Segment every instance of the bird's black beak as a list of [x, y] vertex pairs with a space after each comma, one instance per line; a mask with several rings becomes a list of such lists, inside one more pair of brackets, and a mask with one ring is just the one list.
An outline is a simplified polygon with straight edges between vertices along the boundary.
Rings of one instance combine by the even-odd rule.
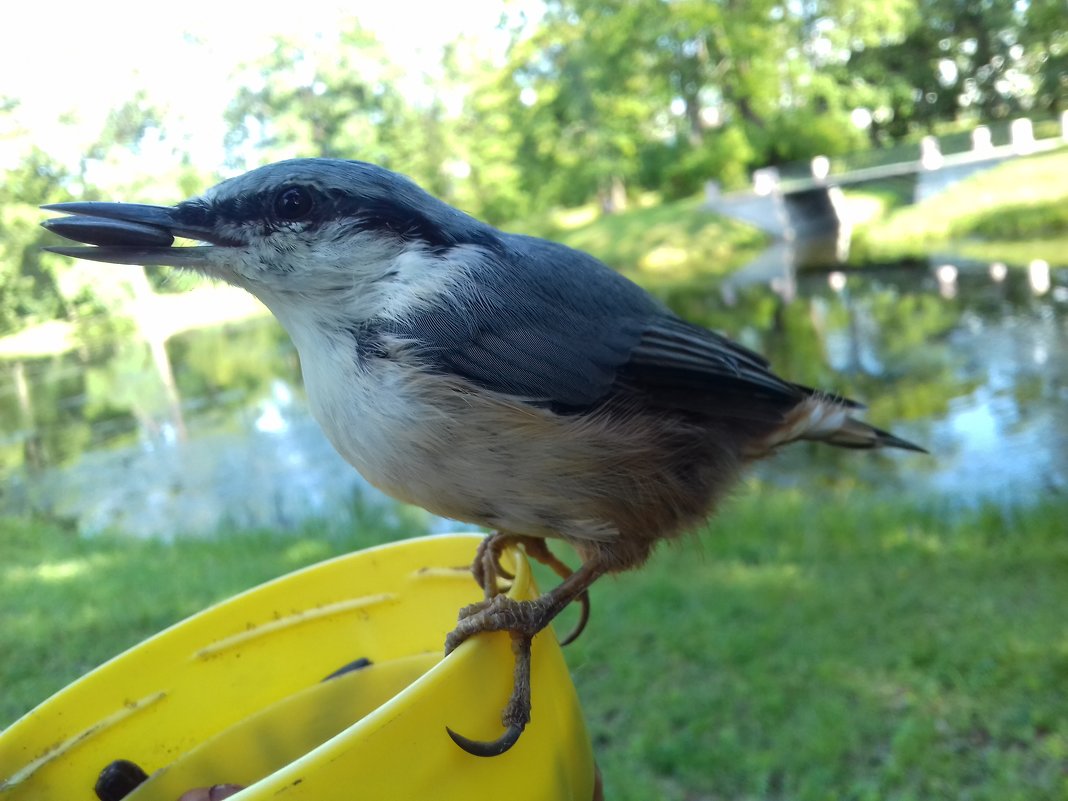
[[[65, 238], [88, 245], [88, 247], [47, 247], [48, 251], [66, 256], [111, 263], [151, 265], [168, 265], [193, 268], [209, 267], [209, 255], [215, 247], [239, 244], [221, 238], [214, 229], [211, 217], [202, 206], [193, 202], [171, 207], [109, 202], [67, 202], [41, 206], [45, 210], [62, 212], [70, 216], [58, 217], [41, 222], [43, 227]], [[173, 246], [175, 236], [209, 243], [202, 246]]]

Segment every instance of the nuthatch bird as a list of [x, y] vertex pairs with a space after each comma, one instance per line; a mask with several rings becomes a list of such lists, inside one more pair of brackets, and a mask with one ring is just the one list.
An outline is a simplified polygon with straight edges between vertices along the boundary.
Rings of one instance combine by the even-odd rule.
[[[846, 447], [923, 449], [853, 417], [860, 404], [782, 379], [770, 371], [766, 359], [733, 341], [679, 318], [642, 289], [591, 256], [543, 239], [500, 232], [427, 194], [410, 180], [370, 163], [301, 158], [258, 168], [173, 207], [97, 202], [62, 203], [44, 207], [74, 215], [47, 220], [47, 229], [95, 247], [52, 247], [59, 254], [104, 262], [185, 267], [244, 288], [265, 304], [288, 331], [299, 353], [310, 409], [334, 446], [368, 481], [393, 497], [441, 515], [496, 530], [479, 551], [473, 568], [487, 599], [462, 610], [446, 650], [483, 631], [510, 631], [516, 656], [515, 688], [502, 717], [505, 734], [484, 744], [448, 732], [465, 749], [480, 756], [502, 753], [514, 744], [530, 717], [529, 662], [531, 639], [572, 601], [586, 602], [586, 591], [600, 575], [640, 567], [658, 541], [677, 536], [707, 518], [748, 464], [800, 439]], [[516, 601], [498, 592], [500, 548], [517, 541], [563, 576], [563, 582], [533, 601]], [[544, 538], [561, 538], [577, 550], [582, 564], [573, 573], [544, 548]], [[202, 246], [172, 247], [173, 236], [202, 241]]]

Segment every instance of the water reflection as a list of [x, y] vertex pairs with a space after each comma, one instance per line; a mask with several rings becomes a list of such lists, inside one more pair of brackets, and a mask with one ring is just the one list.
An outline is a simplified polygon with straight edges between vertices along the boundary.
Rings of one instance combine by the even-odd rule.
[[400, 508], [374, 491], [328, 445], [307, 412], [299, 379], [299, 364], [287, 337], [272, 320], [263, 319], [244, 324], [182, 335], [168, 345], [181, 407], [176, 416], [168, 401], [168, 376], [160, 372], [147, 343], [129, 340], [95, 349], [84, 362], [78, 353], [38, 363], [6, 365], [12, 388], [19, 386], [20, 416], [7, 415], [10, 393], [0, 390], [4, 424], [0, 449], [4, 478], [0, 514], [41, 514], [72, 522], [84, 533], [115, 529], [146, 536], [210, 533], [222, 527], [293, 527], [310, 518], [351, 525], [368, 515], [426, 530], [452, 527], [419, 511]]
[[[1059, 270], [1005, 267], [939, 259], [930, 268], [837, 272], [790, 277], [786, 292], [763, 261], [754, 265], [759, 277], [733, 281], [704, 293], [681, 291], [666, 298], [682, 315], [728, 333], [768, 355], [781, 372], [802, 383], [832, 388], [868, 402], [870, 419], [930, 448], [932, 457], [903, 454], [857, 454], [819, 446], [797, 446], [761, 467], [761, 476], [771, 483], [839, 483], [944, 497], [963, 504], [989, 498], [1014, 503], [1067, 488], [1068, 478], [1068, 274]], [[39, 513], [69, 520], [84, 532], [115, 528], [151, 536], [210, 532], [222, 525], [288, 527], [314, 517], [349, 525], [368, 513], [403, 519], [417, 530], [453, 526], [384, 500], [335, 454], [308, 415], [293, 346], [272, 319], [184, 334], [166, 343], [174, 382], [159, 371], [159, 356], [150, 345], [127, 337], [106, 337], [82, 351], [51, 359], [0, 364], [0, 513]]]

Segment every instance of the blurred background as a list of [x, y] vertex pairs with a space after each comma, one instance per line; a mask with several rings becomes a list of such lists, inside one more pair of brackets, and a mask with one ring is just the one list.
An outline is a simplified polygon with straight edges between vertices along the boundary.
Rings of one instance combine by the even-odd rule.
[[[83, 199], [173, 204], [230, 175], [285, 157], [324, 156], [369, 160], [410, 176], [435, 195], [506, 230], [551, 237], [592, 253], [657, 294], [680, 313], [767, 354], [780, 374], [865, 400], [872, 421], [928, 448], [933, 455], [851, 453], [801, 445], [761, 466], [709, 534], [655, 560], [646, 579], [623, 578], [595, 596], [595, 618], [632, 603], [630, 629], [606, 624], [571, 656], [612, 797], [757, 798], [1003, 797], [1023, 781], [1030, 799], [1068, 794], [1068, 638], [1054, 611], [1065, 606], [1068, 450], [1068, 17], [1062, 0], [756, 0], [593, 0], [380, 4], [308, 0], [288, 8], [189, 1], [163, 14], [157, 5], [105, 1], [25, 5], [5, 28], [0, 55], [0, 554], [4, 721], [125, 645], [221, 596], [310, 560], [389, 538], [468, 527], [390, 502], [365, 484], [328, 446], [305, 407], [298, 360], [284, 332], [250, 296], [168, 270], [78, 263], [43, 252], [40, 204]], [[658, 641], [649, 631], [679, 613], [703, 635]], [[662, 681], [665, 694], [640, 717], [619, 700]], [[741, 671], [739, 652], [785, 658]], [[995, 658], [985, 646], [1025, 638]], [[706, 710], [678, 687], [702, 687]], [[818, 632], [791, 646], [793, 630]], [[700, 587], [684, 601], [678, 583]]]

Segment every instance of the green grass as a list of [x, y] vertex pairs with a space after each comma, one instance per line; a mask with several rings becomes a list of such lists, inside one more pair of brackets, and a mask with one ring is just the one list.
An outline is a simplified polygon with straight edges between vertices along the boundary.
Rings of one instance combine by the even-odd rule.
[[595, 598], [597, 618], [568, 657], [587, 710], [612, 798], [962, 799], [1063, 798], [1068, 791], [1068, 641], [1064, 613], [1068, 599], [1068, 542], [1063, 535], [1063, 504], [1007, 516], [988, 511], [964, 514], [947, 523], [937, 514], [908, 505], [845, 495], [807, 500], [800, 494], [771, 493], [743, 498], [715, 525], [715, 533], [662, 552], [649, 571], [603, 583]]
[[[717, 519], [713, 531], [661, 550], [643, 571], [603, 580], [594, 588], [592, 623], [566, 654], [586, 712], [609, 799], [1064, 799], [1068, 795], [1068, 541], [1063, 532], [1063, 499], [1010, 513], [989, 509], [957, 512], [855, 492], [828, 492], [819, 496], [756, 487], [740, 494]], [[9, 721], [53, 691], [120, 650], [205, 605], [298, 566], [395, 535], [397, 531], [373, 526], [360, 535], [251, 533], [168, 544], [113, 537], [82, 539], [56, 526], [10, 520], [0, 524], [0, 654], [0, 722]]]
[[607, 215], [599, 214], [594, 206], [555, 212], [504, 226], [509, 231], [545, 237], [589, 253], [652, 290], [677, 288], [695, 283], [707, 283], [707, 278], [725, 275], [752, 259], [767, 245], [767, 236], [750, 226], [718, 216], [704, 209], [702, 196], [659, 204], [654, 198], [645, 198], [624, 211]]
[[846, 193], [856, 204], [868, 208], [874, 200], [883, 199], [882, 208], [860, 224], [855, 232], [853, 252], [858, 260], [883, 261], [905, 257], [919, 257], [931, 252], [959, 252], [964, 248], [977, 246], [987, 258], [1020, 264], [1029, 256], [1059, 264], [1064, 262], [1062, 243], [1068, 235], [1068, 184], [1063, 177], [1068, 174], [1068, 149], [1054, 152], [1016, 159], [974, 176], [919, 204], [902, 206], [877, 189]]
[[974, 237], [986, 240], [1022, 241], [1034, 238], [1045, 238], [1068, 234], [1068, 190], [1064, 197], [1047, 201], [1009, 205], [981, 212], [974, 216], [957, 222], [952, 229], [952, 235], [960, 237]]

